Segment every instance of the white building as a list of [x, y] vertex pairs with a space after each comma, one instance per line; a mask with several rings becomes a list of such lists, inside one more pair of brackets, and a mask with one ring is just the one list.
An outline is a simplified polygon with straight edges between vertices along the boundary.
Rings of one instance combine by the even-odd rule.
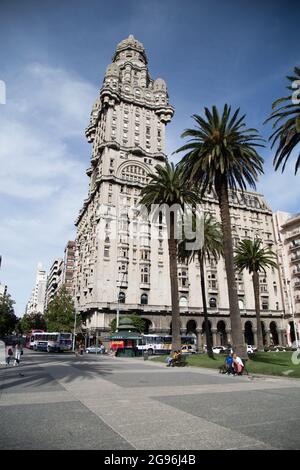
[[30, 299], [26, 307], [26, 314], [37, 313], [44, 313], [44, 308], [46, 288], [46, 272], [43, 268], [41, 263], [38, 263], [37, 269], [36, 280]]
[[[92, 145], [91, 165], [86, 172], [90, 179], [88, 196], [85, 200], [76, 223], [77, 229], [77, 245], [75, 291], [76, 309], [89, 315], [88, 328], [102, 332], [109, 331], [109, 325], [119, 306], [122, 312], [136, 312], [146, 319], [149, 332], [169, 332], [171, 321], [171, 302], [166, 227], [163, 222], [154, 227], [142, 222], [134, 207], [138, 204], [140, 190], [147, 182], [157, 163], [164, 164], [167, 158], [165, 153], [165, 126], [172, 118], [174, 110], [169, 101], [166, 83], [161, 79], [152, 80], [149, 74], [145, 50], [141, 43], [131, 36], [118, 44], [112, 63], [108, 66], [100, 92], [92, 110], [90, 124], [86, 131], [87, 138]], [[231, 193], [231, 209], [234, 239], [261, 237], [266, 245], [274, 246], [274, 235], [271, 212], [262, 195], [249, 192], [242, 193]], [[224, 263], [222, 259], [217, 263], [212, 261], [206, 268], [207, 297], [213, 341], [215, 345], [230, 342], [230, 325], [228, 295]], [[193, 333], [198, 336], [199, 346], [203, 341], [203, 314], [200, 285], [200, 275], [197, 263], [179, 265], [178, 269], [182, 333]], [[284, 327], [282, 298], [278, 270], [270, 269], [261, 278], [261, 302], [264, 339], [266, 343], [283, 343]], [[256, 325], [252, 282], [249, 274], [237, 275], [241, 316], [247, 342], [252, 344], [256, 342]], [[208, 194], [203, 208], [220, 219], [218, 205], [214, 194]], [[157, 236], [152, 235], [155, 227]]]
[[45, 311], [49, 304], [54, 298], [62, 284], [63, 270], [64, 266], [64, 262], [62, 258], [56, 258], [53, 262], [50, 268], [48, 277], [47, 278], [46, 290], [45, 299]]
[[296, 340], [295, 331], [298, 332], [298, 340], [300, 337], [300, 214], [294, 215], [285, 212], [277, 211], [273, 216], [274, 229], [276, 237], [279, 266], [281, 277], [281, 286], [284, 303], [285, 317], [287, 320], [287, 329], [286, 333], [289, 346]]

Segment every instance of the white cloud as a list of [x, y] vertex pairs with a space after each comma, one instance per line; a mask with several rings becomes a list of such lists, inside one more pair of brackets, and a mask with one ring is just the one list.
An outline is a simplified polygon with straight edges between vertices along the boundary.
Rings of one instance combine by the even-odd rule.
[[8, 84], [9, 97], [0, 117], [0, 172], [1, 184], [0, 189], [1, 199], [0, 214], [1, 220], [0, 243], [3, 260], [1, 280], [8, 284], [9, 291], [17, 301], [16, 312], [21, 315], [32, 290], [37, 262], [42, 261], [48, 268], [55, 257], [62, 256], [64, 247], [67, 241], [75, 236], [74, 222], [88, 189], [88, 180], [84, 172], [89, 163], [89, 155], [90, 149], [85, 140], [84, 132], [92, 105], [99, 91], [90, 83], [64, 70], [48, 67], [38, 64], [30, 64], [24, 69], [16, 73], [13, 81]]

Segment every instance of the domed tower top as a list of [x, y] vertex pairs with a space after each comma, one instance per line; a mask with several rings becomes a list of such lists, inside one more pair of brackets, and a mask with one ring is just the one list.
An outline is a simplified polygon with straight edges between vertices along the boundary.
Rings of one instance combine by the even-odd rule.
[[117, 45], [115, 55], [114, 53], [113, 60], [114, 62], [120, 59], [129, 60], [135, 57], [140, 60], [145, 64], [149, 63], [148, 62], [147, 58], [143, 44], [136, 39], [134, 37], [131, 33], [129, 37], [123, 40]]

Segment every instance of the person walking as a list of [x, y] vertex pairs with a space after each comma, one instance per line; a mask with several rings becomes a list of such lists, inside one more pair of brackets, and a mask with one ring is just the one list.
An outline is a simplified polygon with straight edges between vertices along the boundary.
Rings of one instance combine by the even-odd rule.
[[20, 343], [17, 343], [15, 349], [15, 354], [14, 359], [15, 357], [14, 366], [15, 366], [20, 364], [20, 360], [22, 352], [22, 347]]
[[13, 357], [14, 353], [13, 355], [13, 351], [12, 346], [9, 346], [7, 352], [7, 356], [6, 361], [7, 365], [9, 365], [12, 357]]

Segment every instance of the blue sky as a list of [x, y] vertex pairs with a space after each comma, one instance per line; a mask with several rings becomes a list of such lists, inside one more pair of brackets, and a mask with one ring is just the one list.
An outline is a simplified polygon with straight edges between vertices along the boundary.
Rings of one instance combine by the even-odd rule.
[[[204, 106], [230, 104], [246, 113], [249, 126], [257, 127], [265, 138], [271, 128], [261, 125], [270, 111], [272, 102], [286, 93], [286, 77], [296, 65], [300, 66], [299, 36], [300, 3], [295, 1], [187, 0], [146, 1], [56, 0], [45, 2], [34, 0], [0, 0], [1, 23], [0, 38], [1, 60], [0, 79], [5, 81], [7, 89], [6, 105], [0, 105], [0, 218], [0, 252], [3, 258], [0, 281], [8, 284], [9, 291], [16, 302], [16, 313], [22, 315], [34, 283], [36, 265], [40, 260], [47, 269], [55, 257], [62, 256], [66, 241], [75, 237], [74, 223], [89, 184], [84, 170], [88, 167], [91, 149], [84, 138], [84, 129], [88, 122], [90, 110], [102, 83], [104, 73], [118, 42], [132, 34], [144, 44], [148, 56], [150, 73], [153, 78], [161, 77], [166, 80], [171, 102], [175, 107], [175, 116], [167, 129], [168, 155], [181, 145], [180, 135], [183, 129], [192, 125], [191, 114], [202, 112]], [[265, 174], [259, 182], [258, 190], [264, 193], [272, 209], [299, 212], [300, 185], [291, 168], [283, 175], [274, 172], [272, 166], [272, 153], [269, 146], [261, 152], [265, 159]]]

